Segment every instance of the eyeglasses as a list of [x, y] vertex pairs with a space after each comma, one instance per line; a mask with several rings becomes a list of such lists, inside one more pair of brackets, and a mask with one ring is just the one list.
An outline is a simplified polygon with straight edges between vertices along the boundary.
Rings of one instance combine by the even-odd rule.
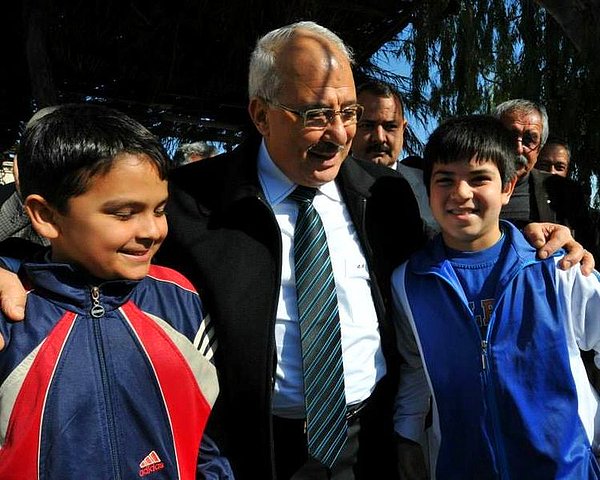
[[364, 110], [363, 106], [359, 104], [354, 104], [339, 110], [335, 110], [331, 108], [312, 108], [302, 111], [296, 110], [282, 104], [268, 101], [268, 103], [275, 107], [294, 114], [302, 118], [304, 127], [309, 128], [326, 128], [329, 124], [333, 122], [335, 117], [339, 115], [344, 126], [349, 126], [357, 123], [360, 119]]
[[534, 150], [540, 146], [541, 140], [537, 135], [533, 135], [530, 131], [526, 131], [521, 135], [516, 135], [515, 137], [517, 141], [520, 141], [523, 147], [529, 150]]

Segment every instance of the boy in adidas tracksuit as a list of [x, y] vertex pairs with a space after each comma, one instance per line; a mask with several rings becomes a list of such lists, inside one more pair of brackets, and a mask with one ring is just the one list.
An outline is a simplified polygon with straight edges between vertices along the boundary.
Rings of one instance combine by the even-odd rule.
[[8, 343], [0, 355], [0, 479], [159, 479], [232, 478], [228, 463], [202, 433], [219, 388], [212, 361], [211, 337], [198, 295], [188, 281], [173, 270], [149, 265], [166, 234], [167, 157], [158, 140], [139, 124], [117, 111], [90, 105], [64, 105], [27, 127], [19, 154], [20, 186], [26, 209], [36, 231], [51, 242], [51, 249], [43, 256], [23, 264], [20, 273], [29, 289], [25, 322], [11, 323], [0, 317], [0, 331]]
[[598, 447], [598, 398], [588, 382], [578, 349], [599, 351], [600, 343], [600, 282], [598, 272], [585, 278], [576, 267], [564, 272], [557, 267], [558, 258], [536, 259], [536, 252], [510, 223], [499, 221], [500, 210], [509, 200], [515, 183], [514, 139], [496, 118], [481, 115], [454, 118], [441, 125], [431, 136], [426, 147], [424, 177], [428, 187], [432, 211], [443, 232], [393, 273], [393, 294], [398, 317], [398, 345], [406, 361], [396, 403], [395, 429], [403, 439], [419, 441], [430, 405], [434, 416], [429, 448], [433, 479], [600, 479], [600, 472], [594, 454]]

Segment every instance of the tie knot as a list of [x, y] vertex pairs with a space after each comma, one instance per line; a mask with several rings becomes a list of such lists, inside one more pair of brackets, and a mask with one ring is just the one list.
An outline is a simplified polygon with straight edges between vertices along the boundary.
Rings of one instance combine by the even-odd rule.
[[299, 185], [288, 197], [301, 204], [311, 204], [313, 200], [317, 190], [316, 188], [307, 187]]

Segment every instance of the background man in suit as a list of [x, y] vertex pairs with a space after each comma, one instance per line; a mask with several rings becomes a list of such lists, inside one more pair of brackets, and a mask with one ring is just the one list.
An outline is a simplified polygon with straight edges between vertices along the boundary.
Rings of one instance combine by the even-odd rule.
[[[418, 202], [421, 216], [427, 230], [428, 236], [432, 236], [440, 230], [431, 212], [427, 193], [423, 180], [423, 174], [422, 169], [407, 165], [401, 158], [404, 141], [404, 134], [407, 124], [404, 113], [404, 106], [400, 92], [391, 84], [377, 80], [369, 80], [357, 87], [357, 94], [358, 102], [365, 108], [357, 127], [357, 133], [352, 144], [352, 154], [355, 158], [366, 160], [386, 166], [395, 170], [408, 181]], [[410, 157], [410, 161], [420, 160], [420, 157]]]
[[562, 224], [570, 228], [575, 238], [596, 255], [597, 249], [595, 229], [585, 195], [576, 183], [565, 178], [535, 169], [540, 151], [544, 146], [549, 135], [548, 118], [545, 107], [524, 99], [513, 99], [502, 103], [495, 108], [495, 114], [514, 135], [517, 156], [518, 180], [509, 203], [502, 209], [501, 218], [511, 221], [519, 226], [532, 222], [550, 222]]
[[569, 146], [563, 141], [556, 139], [551, 139], [543, 147], [540, 152], [538, 161], [535, 167], [540, 170], [567, 178], [569, 173], [569, 169], [571, 154]]

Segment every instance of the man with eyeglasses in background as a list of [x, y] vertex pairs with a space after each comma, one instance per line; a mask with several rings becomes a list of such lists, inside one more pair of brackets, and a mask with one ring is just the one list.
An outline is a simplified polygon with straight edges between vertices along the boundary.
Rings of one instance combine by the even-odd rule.
[[554, 216], [545, 201], [547, 197], [544, 185], [546, 176], [533, 168], [537, 161], [538, 155], [548, 136], [548, 116], [544, 107], [528, 100], [522, 99], [514, 99], [503, 102], [495, 108], [494, 113], [513, 134], [515, 141], [518, 180], [508, 205], [503, 208], [501, 217], [521, 226], [534, 219], [539, 220], [540, 216], [553, 218], [555, 222]]
[[523, 99], [513, 99], [500, 103], [493, 112], [514, 135], [517, 158], [517, 169], [519, 178], [509, 202], [502, 210], [501, 218], [511, 221], [521, 227], [530, 222], [552, 222], [568, 226], [572, 231], [575, 238], [591, 251], [596, 249], [592, 224], [589, 214], [589, 207], [582, 192], [577, 193], [565, 178], [550, 174], [534, 168], [537, 162], [540, 151], [545, 144], [549, 134], [548, 116], [545, 108], [537, 103]]

